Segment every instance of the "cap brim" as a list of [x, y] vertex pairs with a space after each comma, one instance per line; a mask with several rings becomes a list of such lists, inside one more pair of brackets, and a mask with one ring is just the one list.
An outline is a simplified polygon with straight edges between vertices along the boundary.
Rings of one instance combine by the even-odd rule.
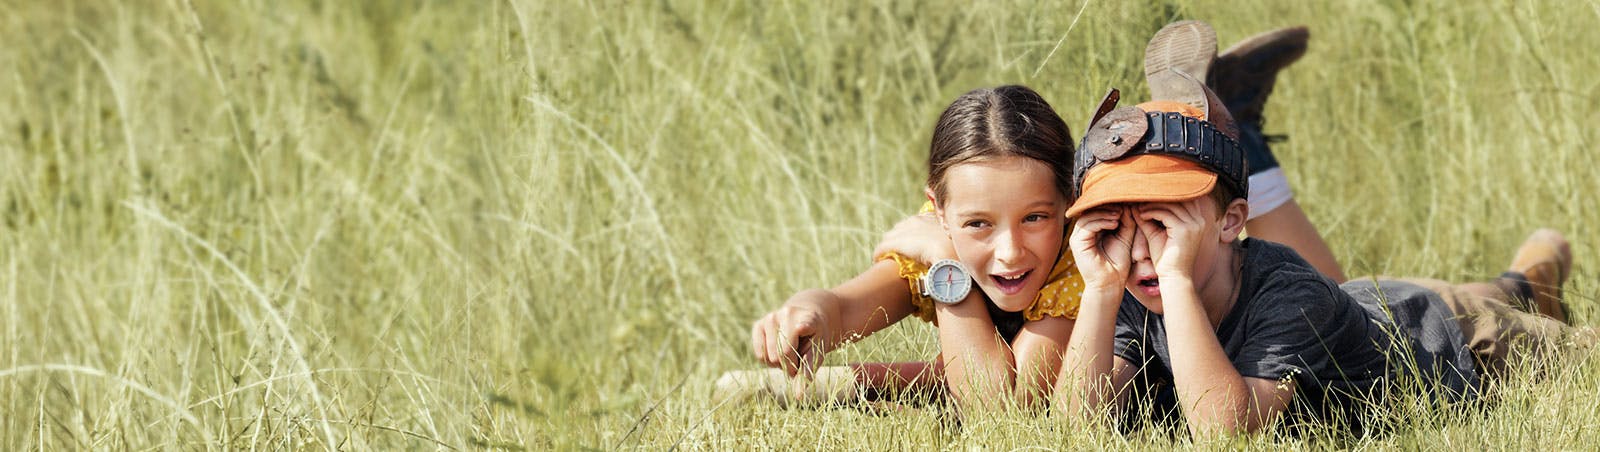
[[1217, 175], [1194, 162], [1173, 156], [1146, 154], [1120, 160], [1100, 163], [1091, 168], [1085, 178], [1081, 194], [1067, 212], [1067, 217], [1075, 217], [1087, 210], [1108, 204], [1144, 202], [1180, 202], [1198, 198], [1209, 193], [1217, 183]]

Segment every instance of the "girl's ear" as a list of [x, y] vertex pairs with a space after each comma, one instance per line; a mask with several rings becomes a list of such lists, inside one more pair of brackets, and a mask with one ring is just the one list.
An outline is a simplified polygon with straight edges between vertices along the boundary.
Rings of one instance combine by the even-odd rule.
[[1248, 203], [1245, 199], [1237, 198], [1230, 202], [1223, 212], [1220, 220], [1222, 224], [1220, 240], [1224, 243], [1230, 243], [1237, 239], [1243, 232], [1246, 223], [1248, 219], [1249, 208]]
[[938, 220], [942, 228], [948, 232], [949, 228], [945, 221], [945, 217], [943, 207], [941, 202], [935, 195], [931, 187], [925, 187], [924, 190], [925, 195], [928, 201], [934, 207], [934, 214]]

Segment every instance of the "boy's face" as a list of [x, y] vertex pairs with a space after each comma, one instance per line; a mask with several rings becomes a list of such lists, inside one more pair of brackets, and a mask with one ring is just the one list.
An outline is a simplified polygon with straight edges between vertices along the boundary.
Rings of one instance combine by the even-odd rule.
[[1014, 313], [1028, 307], [1044, 284], [1061, 249], [1065, 224], [1065, 200], [1056, 189], [1054, 173], [1044, 163], [1024, 157], [1008, 157], [1000, 159], [963, 163], [950, 168], [945, 175], [945, 197], [937, 212], [941, 222], [949, 234], [960, 262], [969, 268], [977, 285], [1001, 309]]
[[[1164, 259], [1173, 258], [1174, 253], [1186, 253], [1194, 258], [1188, 268], [1171, 269], [1168, 262], [1168, 271], [1178, 271], [1188, 275], [1198, 293], [1205, 293], [1204, 285], [1211, 280], [1219, 254], [1229, 251], [1229, 241], [1222, 240], [1222, 211], [1212, 196], [1203, 196], [1189, 201], [1132, 204], [1136, 224], [1127, 226], [1135, 227], [1131, 252], [1131, 266], [1126, 284], [1127, 290], [1144, 306], [1153, 313], [1163, 314], [1163, 298], [1157, 269]], [[1173, 231], [1176, 226], [1149, 220], [1160, 212], [1184, 212], [1191, 212], [1200, 218], [1198, 224], [1190, 225], [1198, 231]], [[1141, 217], [1146, 221], [1138, 221]]]

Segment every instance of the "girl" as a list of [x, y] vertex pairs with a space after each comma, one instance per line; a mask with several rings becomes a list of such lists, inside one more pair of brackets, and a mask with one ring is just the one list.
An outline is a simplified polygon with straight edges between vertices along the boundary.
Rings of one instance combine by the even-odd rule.
[[[1070, 201], [1072, 143], [1068, 127], [1041, 96], [1024, 86], [974, 90], [957, 98], [942, 114], [932, 136], [925, 194], [950, 246], [944, 255], [959, 264], [945, 264], [937, 281], [923, 281], [928, 266], [888, 252], [862, 274], [834, 288], [801, 291], [752, 326], [752, 347], [757, 360], [784, 372], [731, 372], [718, 381], [719, 398], [744, 397], [763, 392], [782, 401], [824, 401], [895, 390], [946, 388], [960, 405], [989, 404], [1014, 397], [1025, 405], [1045, 398], [1058, 369], [1064, 346], [1071, 333], [1081, 283], [1064, 245], [1067, 225], [1064, 212]], [[845, 343], [856, 341], [912, 315], [937, 324], [941, 354], [931, 363], [869, 363], [816, 370], [823, 355]], [[977, 290], [958, 290], [968, 276]], [[787, 377], [809, 376], [792, 385]]]

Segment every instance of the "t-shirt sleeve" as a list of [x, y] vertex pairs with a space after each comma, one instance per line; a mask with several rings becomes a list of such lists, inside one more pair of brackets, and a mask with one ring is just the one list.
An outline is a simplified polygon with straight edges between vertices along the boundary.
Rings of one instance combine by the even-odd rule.
[[1366, 319], [1353, 316], [1352, 305], [1341, 298], [1337, 288], [1318, 280], [1293, 280], [1264, 285], [1251, 303], [1247, 315], [1242, 318], [1242, 342], [1231, 360], [1242, 376], [1278, 380], [1333, 376], [1320, 374], [1341, 372], [1340, 366], [1331, 358], [1338, 351], [1347, 348], [1352, 328], [1368, 328]]

